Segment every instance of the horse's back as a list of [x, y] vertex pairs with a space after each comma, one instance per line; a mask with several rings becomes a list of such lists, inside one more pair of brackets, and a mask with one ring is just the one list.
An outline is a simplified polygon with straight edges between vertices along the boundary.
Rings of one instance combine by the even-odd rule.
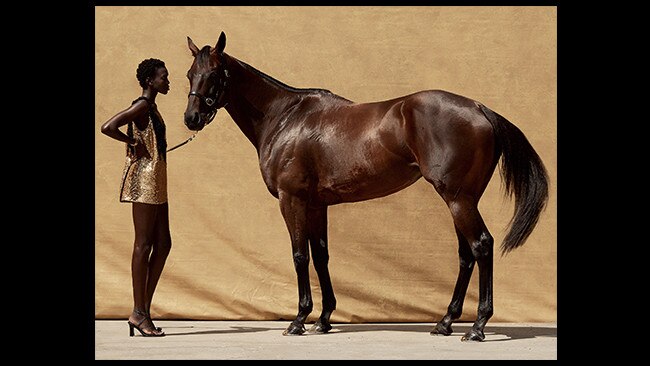
[[427, 121], [435, 124], [439, 127], [444, 127], [445, 124], [465, 124], [469, 123], [479, 128], [488, 122], [484, 117], [478, 105], [478, 102], [470, 98], [443, 90], [426, 90], [411, 94], [405, 97], [406, 107], [413, 112], [412, 118], [417, 121]]
[[358, 118], [352, 118], [354, 122], [361, 129], [369, 130], [385, 128], [398, 128], [402, 130], [393, 129], [395, 133], [406, 132], [428, 133], [431, 140], [441, 139], [445, 141], [468, 138], [467, 134], [473, 135], [491, 133], [492, 127], [481, 111], [478, 102], [470, 98], [443, 90], [424, 90], [407, 95], [383, 101], [347, 105], [348, 113], [359, 116]]

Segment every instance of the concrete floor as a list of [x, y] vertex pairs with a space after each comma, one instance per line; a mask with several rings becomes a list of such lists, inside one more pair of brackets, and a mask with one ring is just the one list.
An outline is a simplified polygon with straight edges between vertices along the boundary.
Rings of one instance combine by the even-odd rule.
[[454, 334], [448, 336], [430, 336], [434, 324], [422, 323], [391, 323], [333, 324], [333, 330], [326, 334], [305, 334], [301, 336], [282, 336], [282, 332], [288, 325], [289, 321], [204, 321], [154, 320], [157, 326], [163, 327], [166, 337], [143, 337], [136, 331], [136, 337], [128, 337], [128, 326], [126, 320], [95, 320], [95, 359], [154, 359], [158, 360], [175, 359], [297, 359], [307, 360], [330, 359], [424, 359], [531, 360], [536, 359], [557, 360], [557, 323], [488, 323], [485, 329], [486, 338], [484, 342], [461, 342], [460, 338], [471, 327], [471, 323], [458, 323], [453, 325]]

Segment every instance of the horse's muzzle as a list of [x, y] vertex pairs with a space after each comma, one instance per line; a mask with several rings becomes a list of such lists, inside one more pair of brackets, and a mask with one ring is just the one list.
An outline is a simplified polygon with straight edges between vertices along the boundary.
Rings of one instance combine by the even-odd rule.
[[186, 112], [184, 116], [184, 121], [186, 126], [189, 130], [196, 131], [200, 131], [205, 125], [204, 119], [199, 112]]

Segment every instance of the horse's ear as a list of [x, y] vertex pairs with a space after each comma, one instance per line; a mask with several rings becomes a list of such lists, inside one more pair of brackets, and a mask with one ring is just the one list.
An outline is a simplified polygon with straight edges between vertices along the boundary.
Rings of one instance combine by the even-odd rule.
[[222, 31], [219, 38], [215, 48], [216, 52], [219, 55], [217, 56], [222, 56], [226, 45], [226, 36], [224, 32]]
[[188, 36], [187, 38], [188, 42], [188, 46], [191, 51], [193, 56], [195, 57], [199, 52], [199, 50], [190, 37]]

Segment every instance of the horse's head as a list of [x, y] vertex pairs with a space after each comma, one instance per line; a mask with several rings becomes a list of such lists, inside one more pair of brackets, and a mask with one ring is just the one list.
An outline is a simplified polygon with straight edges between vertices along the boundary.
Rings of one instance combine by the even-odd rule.
[[187, 37], [189, 49], [191, 50], [194, 60], [187, 74], [190, 84], [190, 91], [188, 97], [188, 104], [184, 116], [184, 122], [188, 129], [198, 131], [211, 122], [218, 110], [226, 104], [224, 96], [227, 84], [228, 72], [225, 66], [225, 57], [223, 52], [226, 42], [226, 37], [222, 31], [215, 48], [206, 45], [200, 50], [189, 37]]

